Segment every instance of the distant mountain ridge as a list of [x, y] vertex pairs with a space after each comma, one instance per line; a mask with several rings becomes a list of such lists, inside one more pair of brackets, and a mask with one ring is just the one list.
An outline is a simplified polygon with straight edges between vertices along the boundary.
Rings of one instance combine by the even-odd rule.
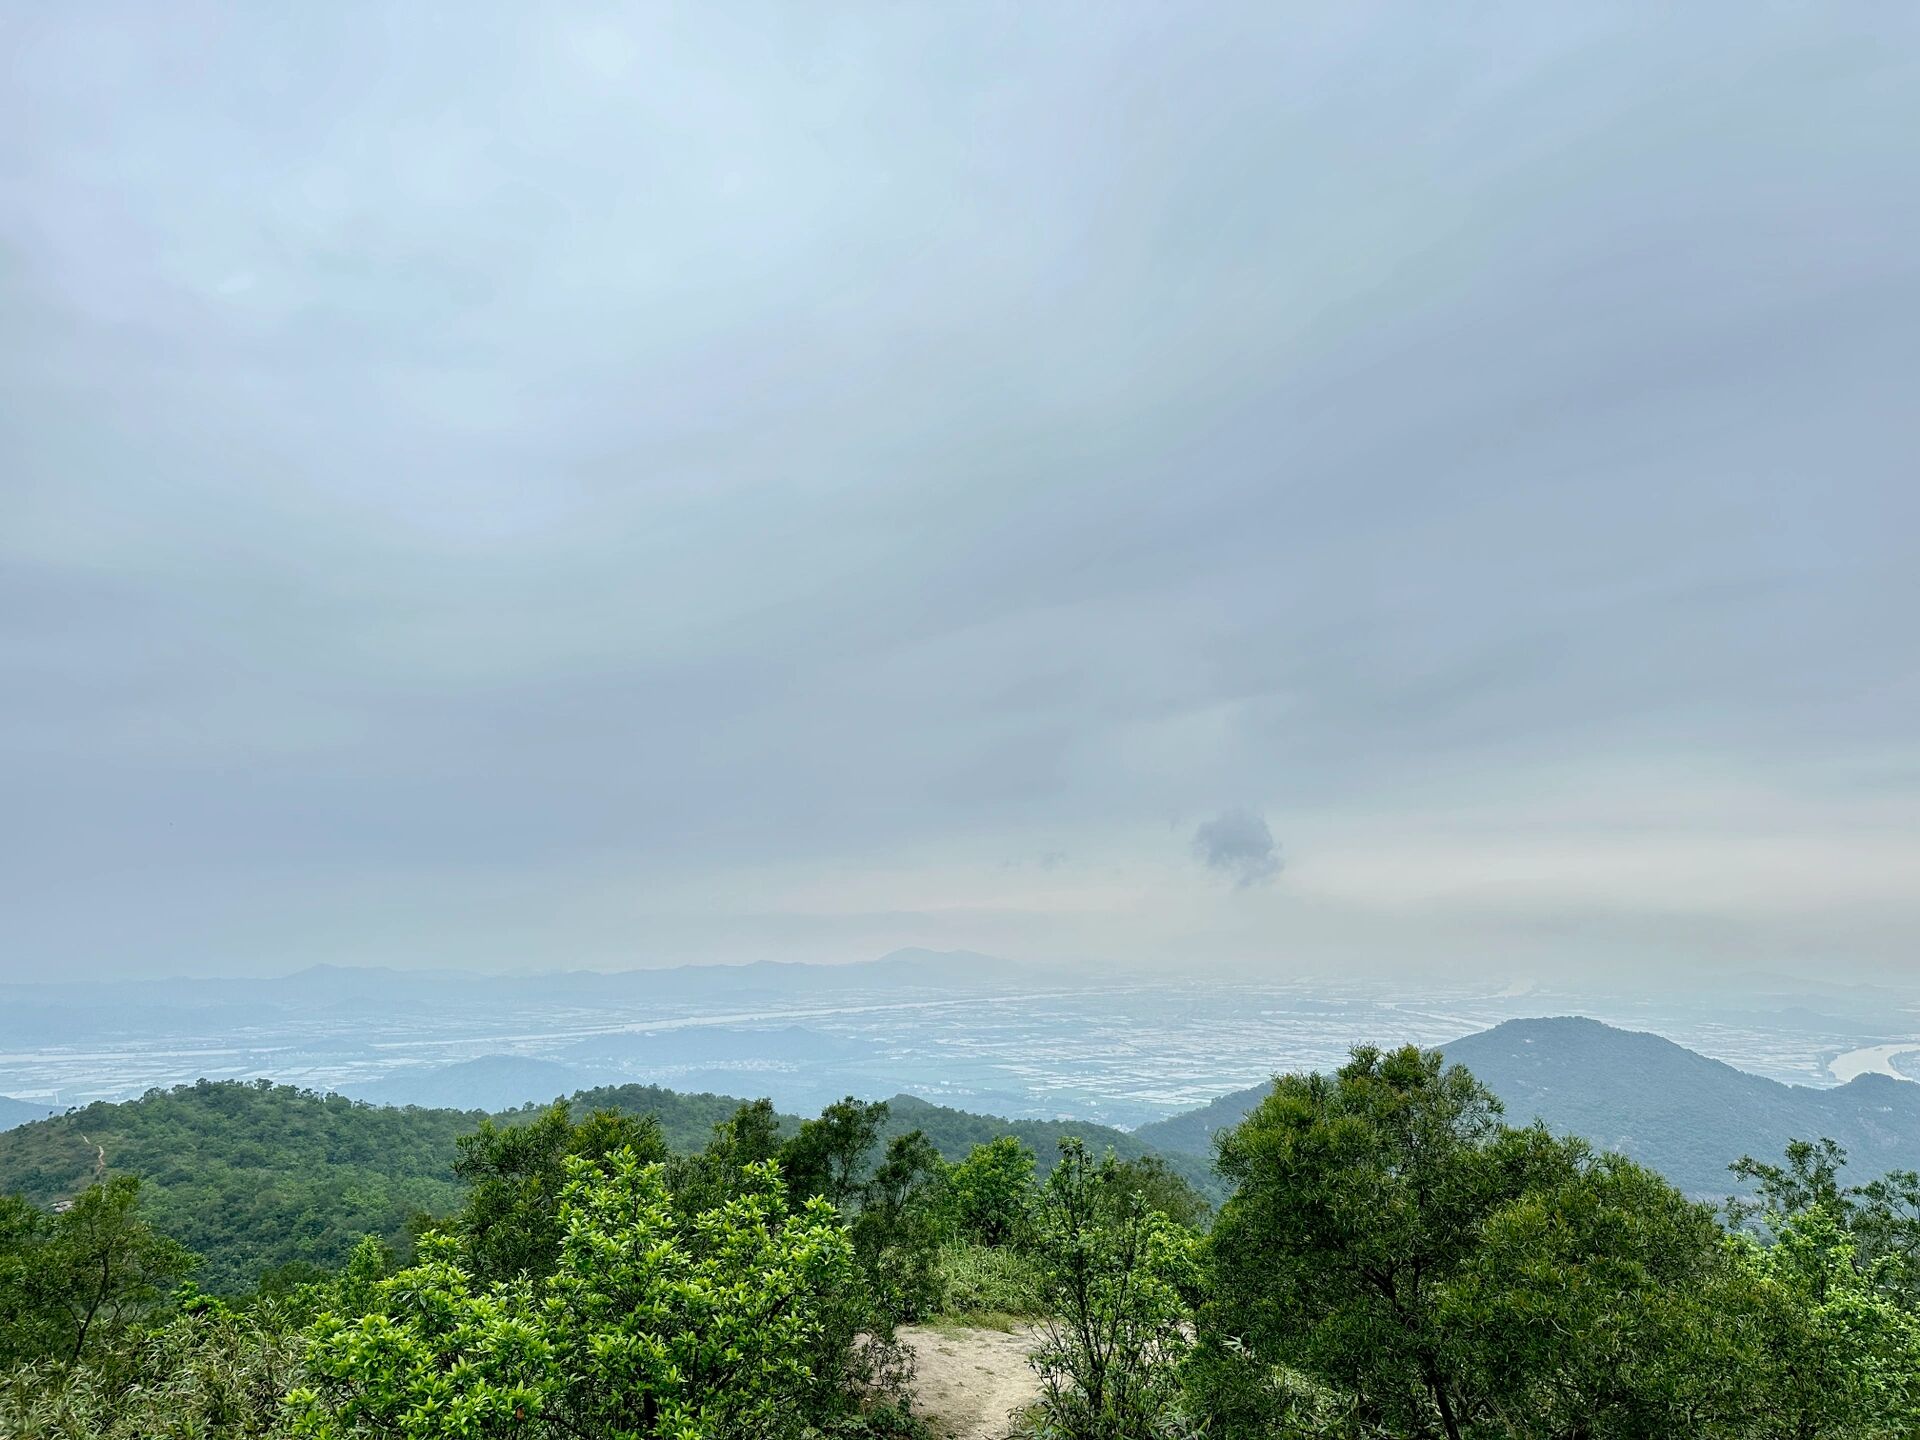
[[465, 1061], [399, 1070], [378, 1080], [339, 1087], [341, 1093], [370, 1104], [438, 1109], [506, 1111], [530, 1102], [549, 1100], [601, 1083], [604, 1077], [564, 1064], [524, 1056], [488, 1055]]
[[[1513, 1124], [1539, 1119], [1558, 1132], [1573, 1133], [1653, 1167], [1689, 1194], [1721, 1197], [1736, 1188], [1726, 1168], [1743, 1154], [1774, 1158], [1791, 1138], [1831, 1137], [1848, 1148], [1851, 1174], [1862, 1180], [1894, 1169], [1920, 1169], [1920, 1084], [1869, 1074], [1830, 1090], [1796, 1086], [1749, 1074], [1650, 1033], [1621, 1030], [1583, 1016], [1512, 1020], [1438, 1048], [1449, 1061], [1462, 1064], [1501, 1098]], [[1209, 1153], [1214, 1133], [1238, 1123], [1271, 1089], [1264, 1084], [1224, 1096], [1208, 1105], [1140, 1128], [1135, 1135], [1160, 1149], [1196, 1155]]]
[[128, 1005], [191, 1009], [209, 1004], [234, 1005], [298, 1001], [334, 1004], [389, 994], [444, 1001], [474, 987], [500, 994], [628, 995], [638, 990], [663, 996], [712, 989], [715, 982], [730, 992], [812, 990], [841, 981], [870, 987], [876, 983], [973, 989], [1042, 982], [1065, 974], [1054, 967], [971, 952], [909, 947], [866, 960], [831, 962], [761, 960], [741, 963], [702, 963], [616, 970], [557, 970], [522, 973], [318, 964], [280, 976], [182, 977], [148, 980], [15, 982], [0, 984], [0, 1001], [24, 1004], [98, 1003], [104, 991]]
[[847, 1087], [813, 1075], [804, 1081], [770, 1086], [770, 1078], [791, 1081], [796, 1062], [858, 1053], [849, 1041], [790, 1026], [757, 1030], [702, 1025], [656, 1032], [612, 1032], [568, 1047], [564, 1061], [503, 1053], [443, 1064], [407, 1066], [378, 1077], [334, 1086], [337, 1092], [372, 1104], [499, 1112], [595, 1089], [621, 1087], [634, 1083], [667, 1085], [679, 1091], [764, 1093], [770, 1088], [783, 1108], [808, 1109], [792, 1102], [801, 1093], [817, 1107], [846, 1093]]
[[60, 1108], [51, 1102], [39, 1101], [32, 1102], [0, 1096], [0, 1131], [46, 1118]]
[[728, 1006], [781, 1007], [852, 990], [964, 995], [1064, 985], [1075, 977], [1048, 967], [968, 951], [896, 950], [874, 959], [841, 963], [763, 961], [607, 971], [580, 970], [517, 974], [321, 965], [274, 977], [0, 983], [0, 1042], [16, 1044], [71, 1043], [91, 1036], [163, 1033], [227, 1034], [294, 1014], [350, 1020], [399, 1008], [431, 1007], [442, 1014], [487, 1015], [530, 1003], [562, 1002], [581, 1007], [727, 1002]]

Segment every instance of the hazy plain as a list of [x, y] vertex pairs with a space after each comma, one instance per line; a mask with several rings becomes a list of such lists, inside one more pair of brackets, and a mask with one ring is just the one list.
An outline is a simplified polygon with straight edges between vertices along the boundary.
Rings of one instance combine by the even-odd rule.
[[497, 1108], [602, 1084], [638, 1082], [773, 1098], [787, 1108], [808, 1109], [845, 1093], [879, 1097], [903, 1091], [966, 1108], [1019, 1117], [1077, 1117], [1128, 1127], [1171, 1114], [1282, 1071], [1333, 1064], [1356, 1042], [1441, 1044], [1513, 1017], [1578, 1013], [1657, 1033], [1746, 1070], [1797, 1084], [1830, 1085], [1870, 1063], [1891, 1073], [1920, 1033], [1905, 997], [1849, 991], [1672, 997], [1464, 985], [1410, 993], [1390, 985], [1305, 977], [1264, 983], [1148, 982], [1029, 972], [986, 958], [915, 952], [864, 965], [723, 967], [534, 979], [332, 969], [267, 981], [9, 987], [0, 1016], [0, 1094], [57, 1108], [205, 1078], [261, 1078], [386, 1102]]

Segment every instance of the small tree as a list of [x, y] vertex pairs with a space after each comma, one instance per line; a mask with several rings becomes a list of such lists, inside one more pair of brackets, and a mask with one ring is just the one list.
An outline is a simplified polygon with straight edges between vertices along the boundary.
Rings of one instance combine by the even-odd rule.
[[0, 1202], [0, 1361], [47, 1359], [73, 1364], [120, 1348], [129, 1329], [154, 1311], [170, 1289], [191, 1270], [195, 1259], [182, 1245], [155, 1233], [139, 1214], [140, 1181], [133, 1175], [116, 1175], [81, 1192], [64, 1212], [49, 1216], [14, 1198]]
[[1520, 1193], [1527, 1178], [1487, 1164], [1486, 1147], [1498, 1130], [1499, 1103], [1467, 1073], [1413, 1047], [1390, 1052], [1360, 1046], [1337, 1075], [1286, 1075], [1247, 1120], [1220, 1140], [1219, 1169], [1239, 1186], [1215, 1223], [1211, 1244], [1216, 1290], [1203, 1328], [1220, 1342], [1239, 1340], [1266, 1364], [1284, 1363], [1349, 1396], [1383, 1430], [1398, 1436], [1462, 1438], [1460, 1377], [1451, 1370], [1438, 1323], [1439, 1286], [1472, 1252], [1482, 1221], [1501, 1193]]
[[780, 1149], [780, 1119], [770, 1099], [762, 1098], [741, 1104], [729, 1118], [715, 1126], [715, 1135], [709, 1151], [726, 1159], [737, 1169], [777, 1159]]
[[1186, 1299], [1196, 1281], [1193, 1236], [1147, 1206], [1111, 1154], [1096, 1166], [1078, 1139], [1062, 1141], [1060, 1161], [1040, 1191], [1034, 1246], [1052, 1312], [1032, 1361], [1043, 1382], [1042, 1405], [1049, 1428], [1066, 1440], [1149, 1440], [1164, 1433], [1178, 1386], [1178, 1365], [1189, 1347], [1184, 1325], [1190, 1313]]
[[845, 1208], [856, 1197], [865, 1174], [867, 1161], [890, 1110], [886, 1102], [862, 1102], [851, 1096], [827, 1106], [816, 1119], [803, 1122], [797, 1134], [782, 1147], [780, 1165], [796, 1202], [820, 1195], [837, 1208]]
[[1035, 1192], [1036, 1162], [1034, 1154], [1015, 1136], [1004, 1136], [976, 1147], [949, 1173], [948, 1192], [956, 1232], [963, 1238], [989, 1247], [1016, 1243], [1024, 1234]]
[[1893, 1171], [1854, 1190], [1854, 1212], [1847, 1225], [1862, 1261], [1877, 1268], [1876, 1275], [1882, 1286], [1898, 1294], [1910, 1309], [1920, 1302], [1920, 1173], [1910, 1170]]
[[1130, 1159], [1116, 1161], [1115, 1171], [1120, 1187], [1128, 1193], [1137, 1195], [1146, 1207], [1163, 1215], [1176, 1224], [1189, 1229], [1203, 1229], [1210, 1219], [1211, 1209], [1206, 1199], [1184, 1178], [1170, 1169], [1159, 1155], [1147, 1155]]
[[920, 1130], [894, 1137], [874, 1173], [862, 1188], [859, 1212], [852, 1226], [852, 1237], [880, 1320], [888, 1325], [922, 1317], [938, 1301], [940, 1288], [937, 1265], [940, 1236], [939, 1209], [947, 1168], [934, 1144]]
[[738, 1193], [748, 1167], [777, 1160], [781, 1151], [780, 1118], [768, 1098], [742, 1103], [731, 1116], [715, 1125], [711, 1140], [699, 1153], [671, 1156], [667, 1162], [668, 1184], [675, 1196], [677, 1212], [695, 1215], [717, 1207]]
[[1848, 1152], [1830, 1137], [1813, 1140], [1790, 1140], [1779, 1164], [1744, 1156], [1730, 1167], [1737, 1176], [1754, 1182], [1757, 1199], [1732, 1201], [1727, 1208], [1734, 1226], [1764, 1236], [1785, 1222], [1819, 1209], [1847, 1232], [1853, 1264], [1882, 1290], [1899, 1296], [1909, 1306], [1920, 1300], [1920, 1174], [1910, 1170], [1892, 1172], [1858, 1187], [1842, 1182]]
[[1814, 1141], [1790, 1139], [1779, 1165], [1744, 1156], [1728, 1167], [1736, 1176], [1755, 1183], [1757, 1200], [1735, 1200], [1728, 1205], [1729, 1215], [1737, 1225], [1764, 1224], [1767, 1217], [1792, 1218], [1818, 1206], [1843, 1223], [1854, 1214], [1857, 1192], [1842, 1183], [1840, 1177], [1847, 1163], [1847, 1152], [1838, 1142], [1824, 1137]]

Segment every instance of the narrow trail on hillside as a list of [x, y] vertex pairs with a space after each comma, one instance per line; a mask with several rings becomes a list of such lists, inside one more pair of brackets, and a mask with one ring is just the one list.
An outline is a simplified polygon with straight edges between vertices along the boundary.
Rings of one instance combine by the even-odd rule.
[[901, 1327], [896, 1336], [915, 1353], [915, 1414], [927, 1422], [938, 1440], [1006, 1440], [1012, 1430], [1012, 1417], [1028, 1408], [1039, 1395], [1039, 1383], [1026, 1358], [1037, 1342], [1034, 1330], [1005, 1331], [941, 1326]]

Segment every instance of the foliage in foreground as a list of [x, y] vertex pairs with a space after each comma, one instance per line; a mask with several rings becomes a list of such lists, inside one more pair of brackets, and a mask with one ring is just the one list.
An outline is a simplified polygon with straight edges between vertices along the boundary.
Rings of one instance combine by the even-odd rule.
[[931, 1136], [899, 1128], [889, 1106], [848, 1099], [795, 1126], [762, 1101], [724, 1114], [703, 1151], [670, 1154], [654, 1121], [610, 1110], [576, 1118], [565, 1105], [472, 1132], [456, 1148], [465, 1203], [447, 1209], [409, 1259], [368, 1237], [340, 1269], [281, 1270], [246, 1301], [223, 1302], [177, 1284], [193, 1259], [150, 1224], [137, 1179], [115, 1175], [58, 1215], [14, 1196], [0, 1201], [0, 1434], [31, 1440], [316, 1440], [403, 1436], [843, 1439], [912, 1435], [893, 1325], [943, 1310], [1040, 1318], [1042, 1397], [1029, 1428], [1057, 1440], [1652, 1440], [1910, 1440], [1920, 1433], [1920, 1175], [1847, 1186], [1838, 1146], [1796, 1141], [1781, 1162], [1740, 1161], [1759, 1198], [1725, 1222], [1641, 1167], [1540, 1129], [1508, 1127], [1485, 1088], [1432, 1053], [1360, 1049], [1337, 1075], [1286, 1077], [1219, 1149], [1234, 1191], [1217, 1217], [1165, 1167], [1068, 1142], [1045, 1177], [1018, 1139], [995, 1138], [949, 1164]]
[[1498, 1103], [1463, 1070], [1410, 1047], [1389, 1054], [1362, 1047], [1336, 1076], [1287, 1076], [1220, 1148], [1220, 1168], [1238, 1187], [1216, 1222], [1187, 1403], [1213, 1435], [1415, 1440], [1639, 1440], [1643, 1437], [1898, 1437], [1920, 1426], [1915, 1316], [1877, 1267], [1862, 1267], [1841, 1217], [1815, 1202], [1796, 1215], [1768, 1215], [1771, 1242], [1725, 1232], [1710, 1211], [1687, 1201], [1656, 1175], [1618, 1157], [1594, 1155], [1582, 1142], [1500, 1124]]
[[189, 1294], [174, 1319], [141, 1337], [116, 1364], [69, 1367], [43, 1361], [16, 1369], [0, 1396], [0, 1433], [19, 1440], [264, 1440], [289, 1434], [284, 1397], [301, 1379], [304, 1340], [292, 1316], [272, 1302], [241, 1312], [199, 1294]]
[[1078, 1141], [1068, 1141], [1041, 1193], [1036, 1216], [1036, 1253], [1049, 1313], [1033, 1363], [1042, 1380], [1041, 1414], [1046, 1433], [1067, 1440], [1153, 1440], [1162, 1434], [1176, 1395], [1179, 1367], [1189, 1348], [1186, 1330], [1197, 1280], [1195, 1237], [1128, 1188], [1126, 1175], [1112, 1155], [1095, 1164]]
[[168, 1289], [191, 1270], [195, 1258], [180, 1245], [155, 1233], [138, 1214], [141, 1186], [137, 1176], [116, 1176], [85, 1189], [63, 1213], [48, 1214], [14, 1196], [0, 1196], [0, 1367], [38, 1361], [70, 1364], [118, 1352], [130, 1333], [150, 1314]]
[[717, 1209], [678, 1222], [659, 1166], [622, 1149], [603, 1172], [576, 1158], [561, 1210], [563, 1233], [556, 1271], [539, 1288], [523, 1277], [482, 1285], [460, 1265], [456, 1241], [435, 1236], [423, 1244], [422, 1261], [381, 1284], [376, 1309], [356, 1321], [325, 1313], [315, 1323], [307, 1364], [312, 1381], [292, 1394], [297, 1433], [319, 1440], [388, 1435], [677, 1437], [798, 1436], [839, 1404], [838, 1375], [817, 1363], [851, 1346], [854, 1316], [838, 1300], [854, 1287], [852, 1244], [824, 1200], [790, 1212], [783, 1183], [772, 1165], [752, 1166], [738, 1195]]

